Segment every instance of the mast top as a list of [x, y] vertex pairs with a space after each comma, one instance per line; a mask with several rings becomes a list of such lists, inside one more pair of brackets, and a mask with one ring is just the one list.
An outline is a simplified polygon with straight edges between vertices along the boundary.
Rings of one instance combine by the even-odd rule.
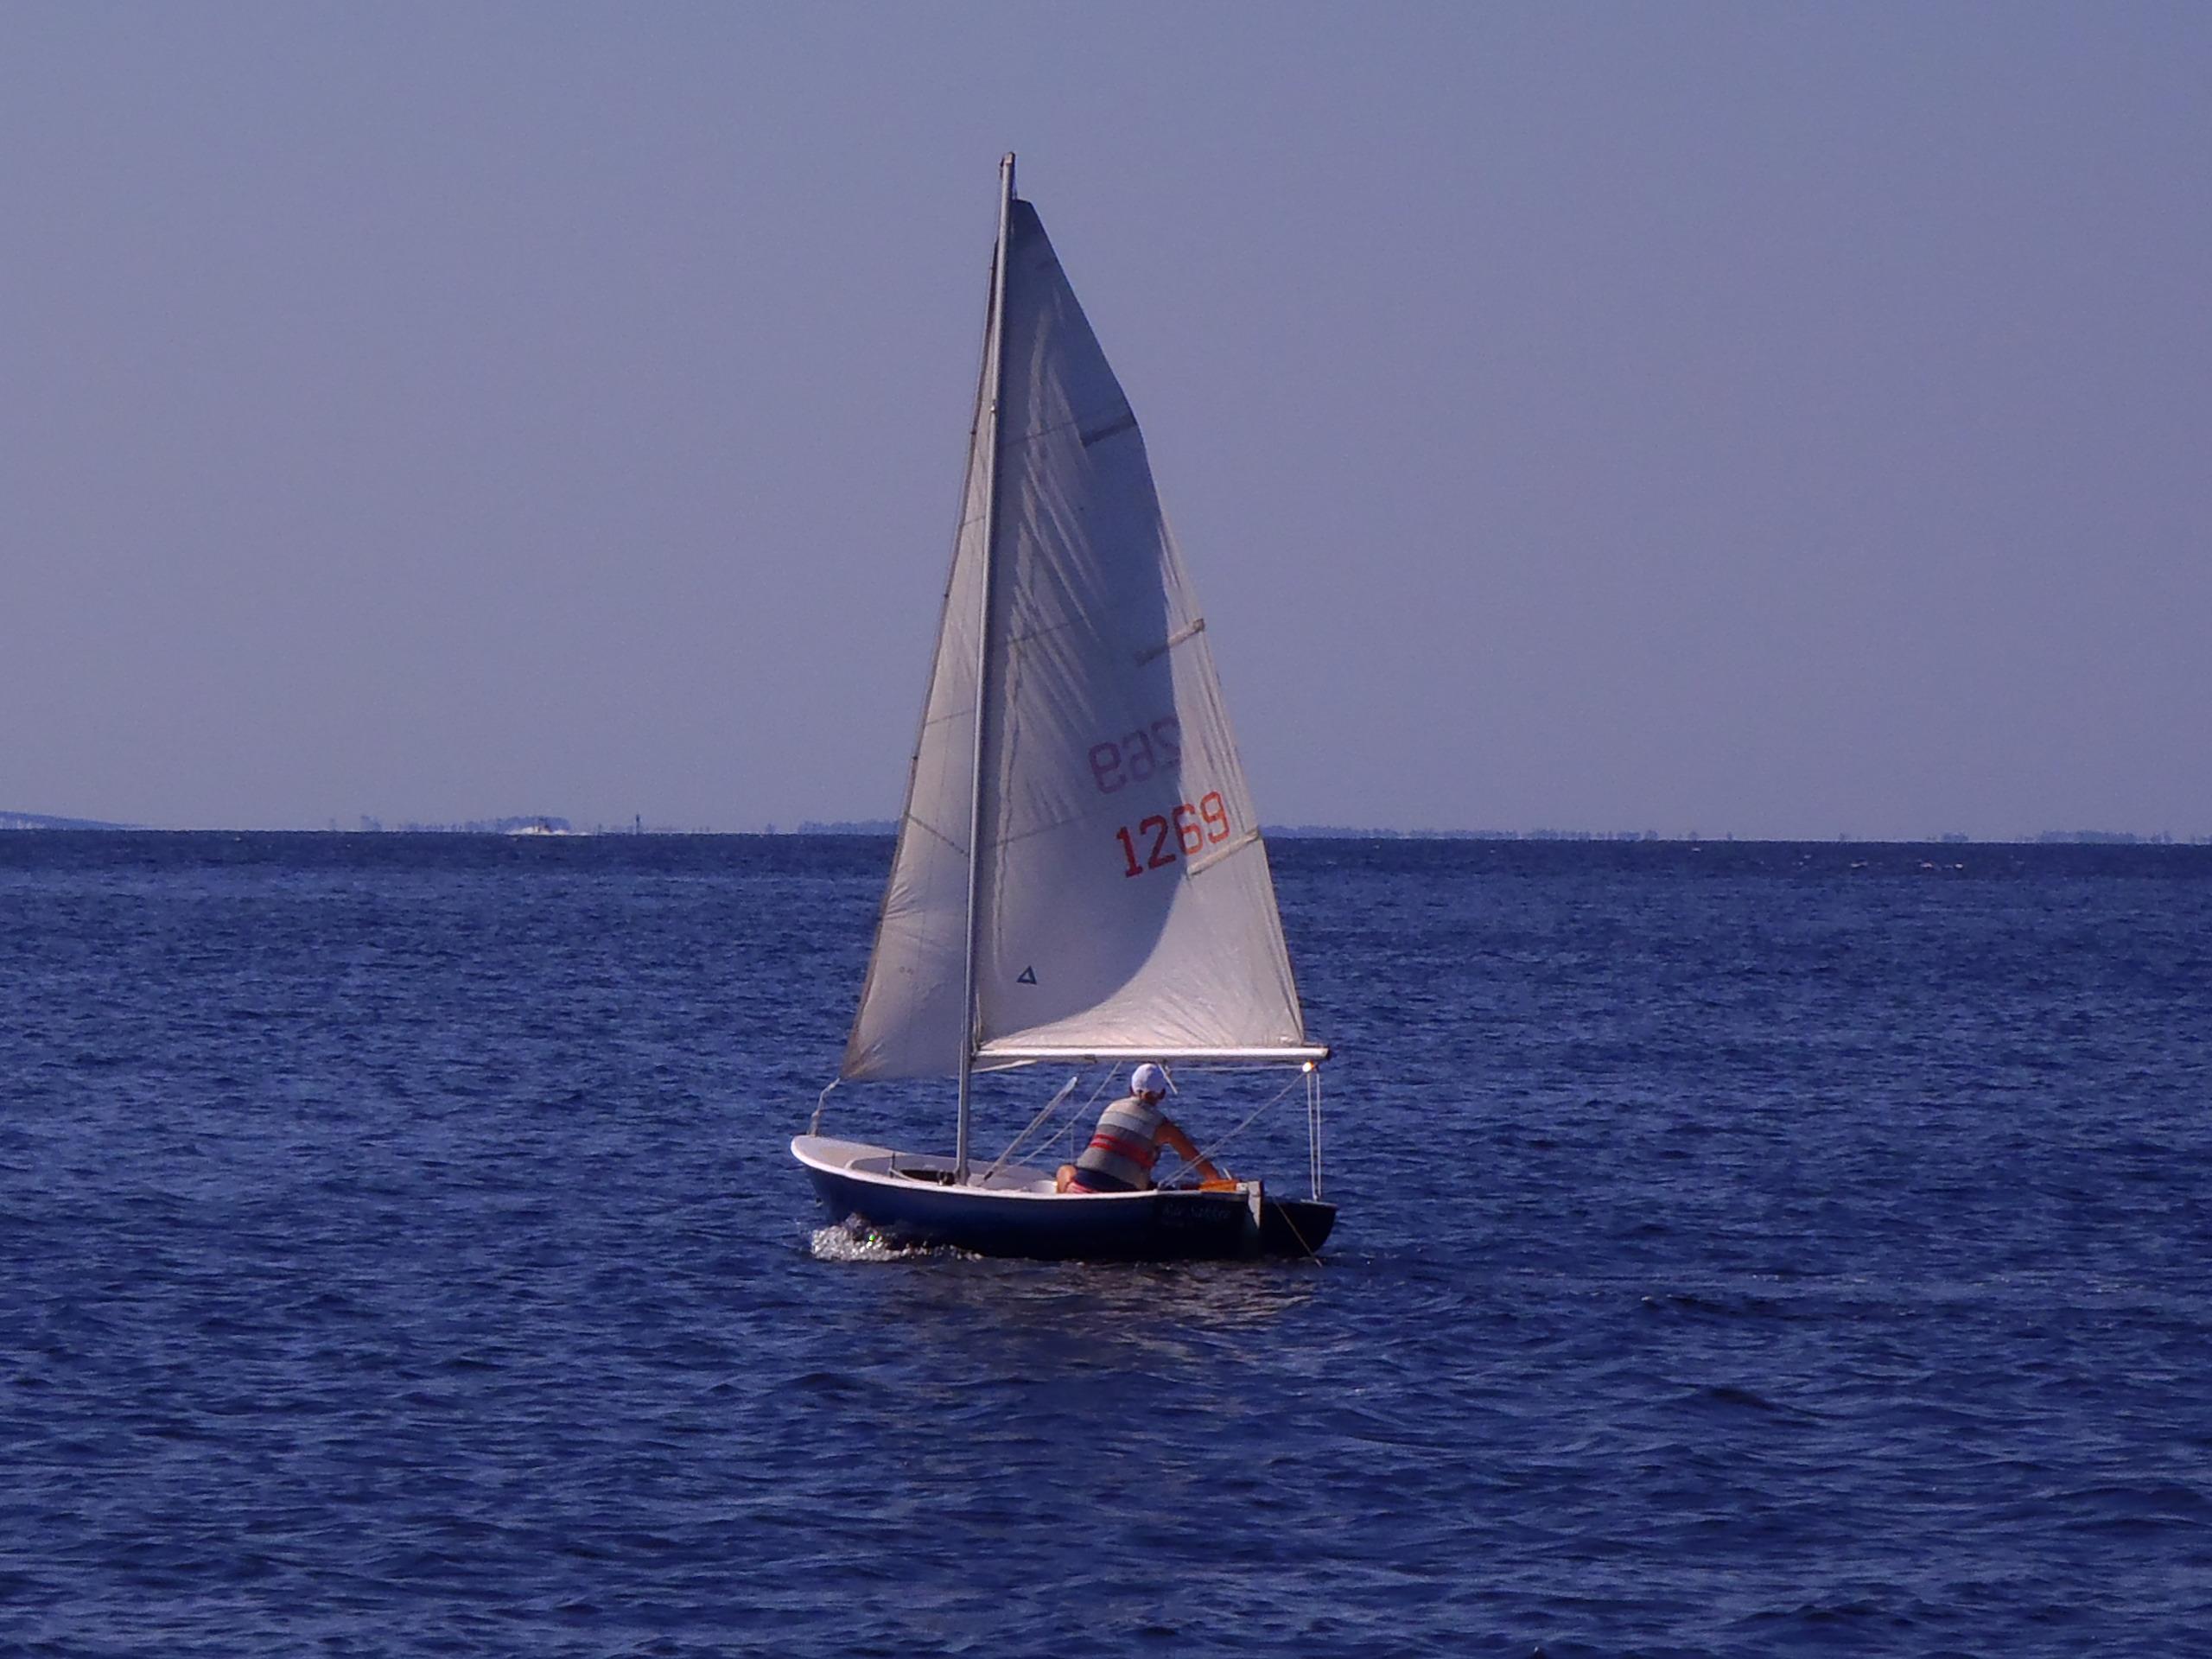
[[1002, 188], [1005, 197], [1011, 200], [1014, 194], [1016, 156], [1014, 152], [1008, 151], [1002, 157], [1001, 165]]

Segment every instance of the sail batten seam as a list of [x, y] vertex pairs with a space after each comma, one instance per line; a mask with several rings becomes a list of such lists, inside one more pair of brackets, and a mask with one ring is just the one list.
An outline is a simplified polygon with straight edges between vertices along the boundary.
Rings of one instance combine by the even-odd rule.
[[966, 855], [966, 848], [919, 817], [910, 812], [905, 815], [904, 822], [925, 832], [964, 858]]
[[1135, 413], [1125, 405], [1122, 414], [1111, 419], [1108, 424], [1086, 434], [1083, 429], [1083, 416], [1076, 416], [1009, 435], [1000, 435], [995, 451], [1001, 454], [1012, 448], [1035, 443], [1070, 430], [1075, 430], [1081, 444], [1085, 447], [1122, 430], [1135, 429], [1138, 423]]
[[1257, 828], [1246, 831], [1241, 836], [1209, 853], [1191, 861], [1185, 866], [1185, 880], [1191, 880], [1238, 852], [1259, 842], [1262, 838]]
[[1157, 645], [1135, 654], [1135, 660], [1139, 666], [1148, 664], [1181, 644], [1204, 632], [1206, 626], [1205, 619], [1200, 617]]
[[1080, 432], [1080, 442], [1087, 448], [1122, 432], [1135, 429], [1137, 423], [1134, 412], [1125, 410], [1120, 416], [1096, 429]]

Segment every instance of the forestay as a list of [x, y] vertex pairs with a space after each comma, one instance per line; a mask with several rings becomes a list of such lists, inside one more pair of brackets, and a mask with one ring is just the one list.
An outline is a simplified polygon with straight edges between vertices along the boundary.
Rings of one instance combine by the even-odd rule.
[[[870, 966], [841, 1074], [851, 1079], [954, 1075], [962, 1059], [971, 802], [980, 801], [973, 1063], [981, 1068], [1070, 1055], [1305, 1058], [1306, 1040], [1256, 818], [1231, 737], [1203, 622], [1159, 505], [1141, 435], [1033, 208], [1015, 200], [1008, 213], [1004, 313], [988, 329], [963, 511], [904, 817]], [[996, 489], [988, 488], [987, 445], [998, 434]]]

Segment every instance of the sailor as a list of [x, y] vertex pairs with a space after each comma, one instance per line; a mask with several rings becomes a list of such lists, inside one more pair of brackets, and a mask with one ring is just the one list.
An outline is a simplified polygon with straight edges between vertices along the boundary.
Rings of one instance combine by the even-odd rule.
[[1188, 1135], [1160, 1109], [1169, 1086], [1162, 1067], [1146, 1062], [1132, 1073], [1130, 1095], [1110, 1104], [1103, 1111], [1090, 1144], [1073, 1164], [1060, 1166], [1055, 1179], [1058, 1192], [1106, 1193], [1144, 1191], [1152, 1186], [1152, 1171], [1160, 1143], [1178, 1153], [1205, 1180], [1227, 1179], [1225, 1173], [1203, 1156]]

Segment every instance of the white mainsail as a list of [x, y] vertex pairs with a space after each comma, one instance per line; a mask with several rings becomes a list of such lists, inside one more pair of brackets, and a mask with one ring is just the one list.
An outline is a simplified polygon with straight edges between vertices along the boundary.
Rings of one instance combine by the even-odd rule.
[[[900, 834], [863, 994], [840, 1075], [851, 1079], [952, 1075], [963, 1069], [1083, 1057], [1306, 1058], [1324, 1052], [1308, 1047], [1256, 817], [1233, 743], [1206, 636], [1156, 494], [1137, 423], [1029, 203], [1008, 202], [1001, 315], [991, 316], [962, 522]], [[976, 847], [974, 1018], [966, 1010], [970, 844]]]

